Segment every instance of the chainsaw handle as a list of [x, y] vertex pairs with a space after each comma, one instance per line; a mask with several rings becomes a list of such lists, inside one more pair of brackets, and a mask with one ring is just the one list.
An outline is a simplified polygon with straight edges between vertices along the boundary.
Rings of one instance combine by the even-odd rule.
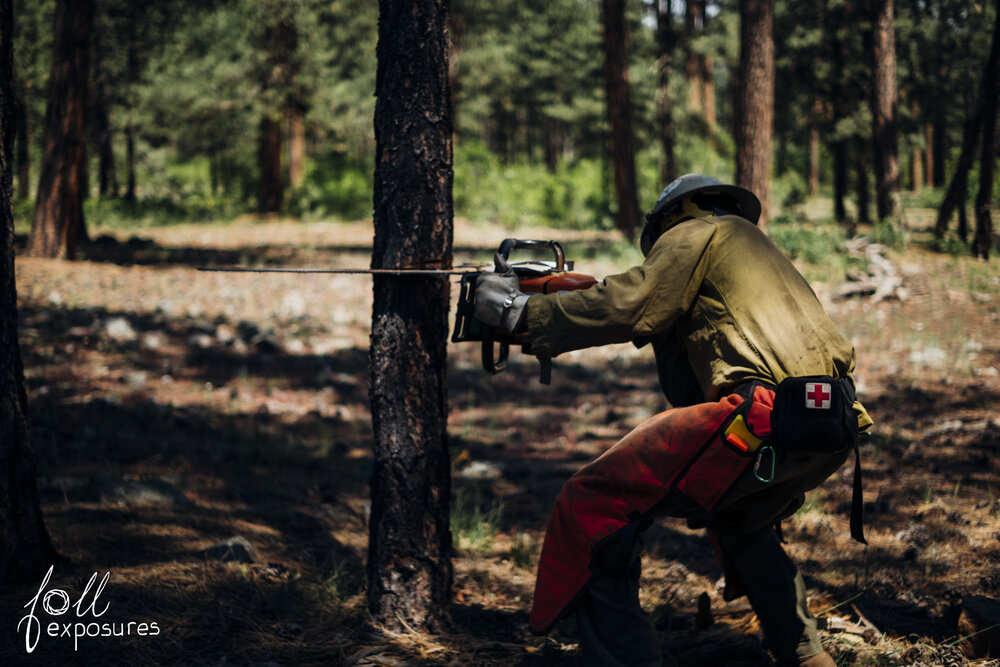
[[526, 240], [507, 238], [501, 242], [498, 252], [505, 259], [509, 259], [510, 252], [514, 249], [548, 248], [553, 251], [555, 258], [555, 271], [560, 272], [565, 271], [565, 254], [563, 248], [559, 242], [554, 240], [545, 241], [539, 240]]
[[499, 341], [500, 348], [498, 357], [494, 358], [494, 331], [492, 327], [484, 326], [482, 332], [482, 362], [484, 370], [493, 375], [498, 374], [506, 368], [509, 354], [509, 343], [503, 341]]

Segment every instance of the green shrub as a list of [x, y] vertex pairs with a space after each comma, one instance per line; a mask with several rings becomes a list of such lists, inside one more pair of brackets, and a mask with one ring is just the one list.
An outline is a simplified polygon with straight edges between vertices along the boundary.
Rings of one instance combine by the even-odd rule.
[[821, 264], [837, 258], [846, 253], [845, 244], [846, 239], [841, 228], [833, 225], [816, 226], [806, 224], [775, 222], [768, 227], [768, 235], [775, 244], [790, 257], [802, 260], [810, 264]]
[[503, 513], [503, 504], [498, 500], [494, 500], [484, 507], [479, 495], [467, 489], [459, 489], [454, 495], [450, 513], [450, 525], [456, 548], [481, 552], [487, 551], [500, 531], [500, 523]]
[[595, 228], [610, 228], [613, 222], [610, 211], [610, 203], [600, 162], [591, 158], [560, 163], [554, 171], [548, 170], [544, 164], [522, 160], [506, 163], [479, 142], [468, 141], [456, 146], [454, 162], [454, 198], [456, 215], [473, 220], [498, 222], [509, 228], [537, 225], [574, 229]]
[[373, 196], [373, 165], [351, 159], [343, 152], [331, 151], [309, 163], [303, 185], [292, 192], [289, 198], [288, 211], [293, 214], [312, 218], [331, 217], [347, 220], [357, 220], [371, 217]]

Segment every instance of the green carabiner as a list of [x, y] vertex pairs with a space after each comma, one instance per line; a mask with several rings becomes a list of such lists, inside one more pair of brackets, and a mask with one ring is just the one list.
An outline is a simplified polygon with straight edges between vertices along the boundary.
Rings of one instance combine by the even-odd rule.
[[[775, 453], [771, 445], [764, 445], [758, 452], [753, 471], [756, 479], [766, 484], [774, 480], [775, 472]], [[760, 474], [760, 469], [762, 457], [765, 452], [769, 452], [770, 456], [770, 472], [766, 478]]]

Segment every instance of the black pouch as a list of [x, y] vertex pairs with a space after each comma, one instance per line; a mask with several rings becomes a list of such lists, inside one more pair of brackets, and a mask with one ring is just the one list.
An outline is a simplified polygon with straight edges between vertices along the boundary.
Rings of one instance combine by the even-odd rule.
[[771, 441], [777, 448], [792, 451], [835, 452], [855, 445], [858, 437], [857, 419], [853, 406], [855, 401], [853, 388], [849, 381], [828, 376], [788, 377], [780, 383], [775, 392], [774, 407], [771, 417]]

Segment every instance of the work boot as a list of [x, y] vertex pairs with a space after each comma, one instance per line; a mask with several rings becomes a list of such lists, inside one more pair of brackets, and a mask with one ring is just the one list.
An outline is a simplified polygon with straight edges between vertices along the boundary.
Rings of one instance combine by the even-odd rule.
[[836, 663], [828, 653], [824, 651], [804, 659], [799, 660], [796, 664], [800, 667], [836, 667]]

